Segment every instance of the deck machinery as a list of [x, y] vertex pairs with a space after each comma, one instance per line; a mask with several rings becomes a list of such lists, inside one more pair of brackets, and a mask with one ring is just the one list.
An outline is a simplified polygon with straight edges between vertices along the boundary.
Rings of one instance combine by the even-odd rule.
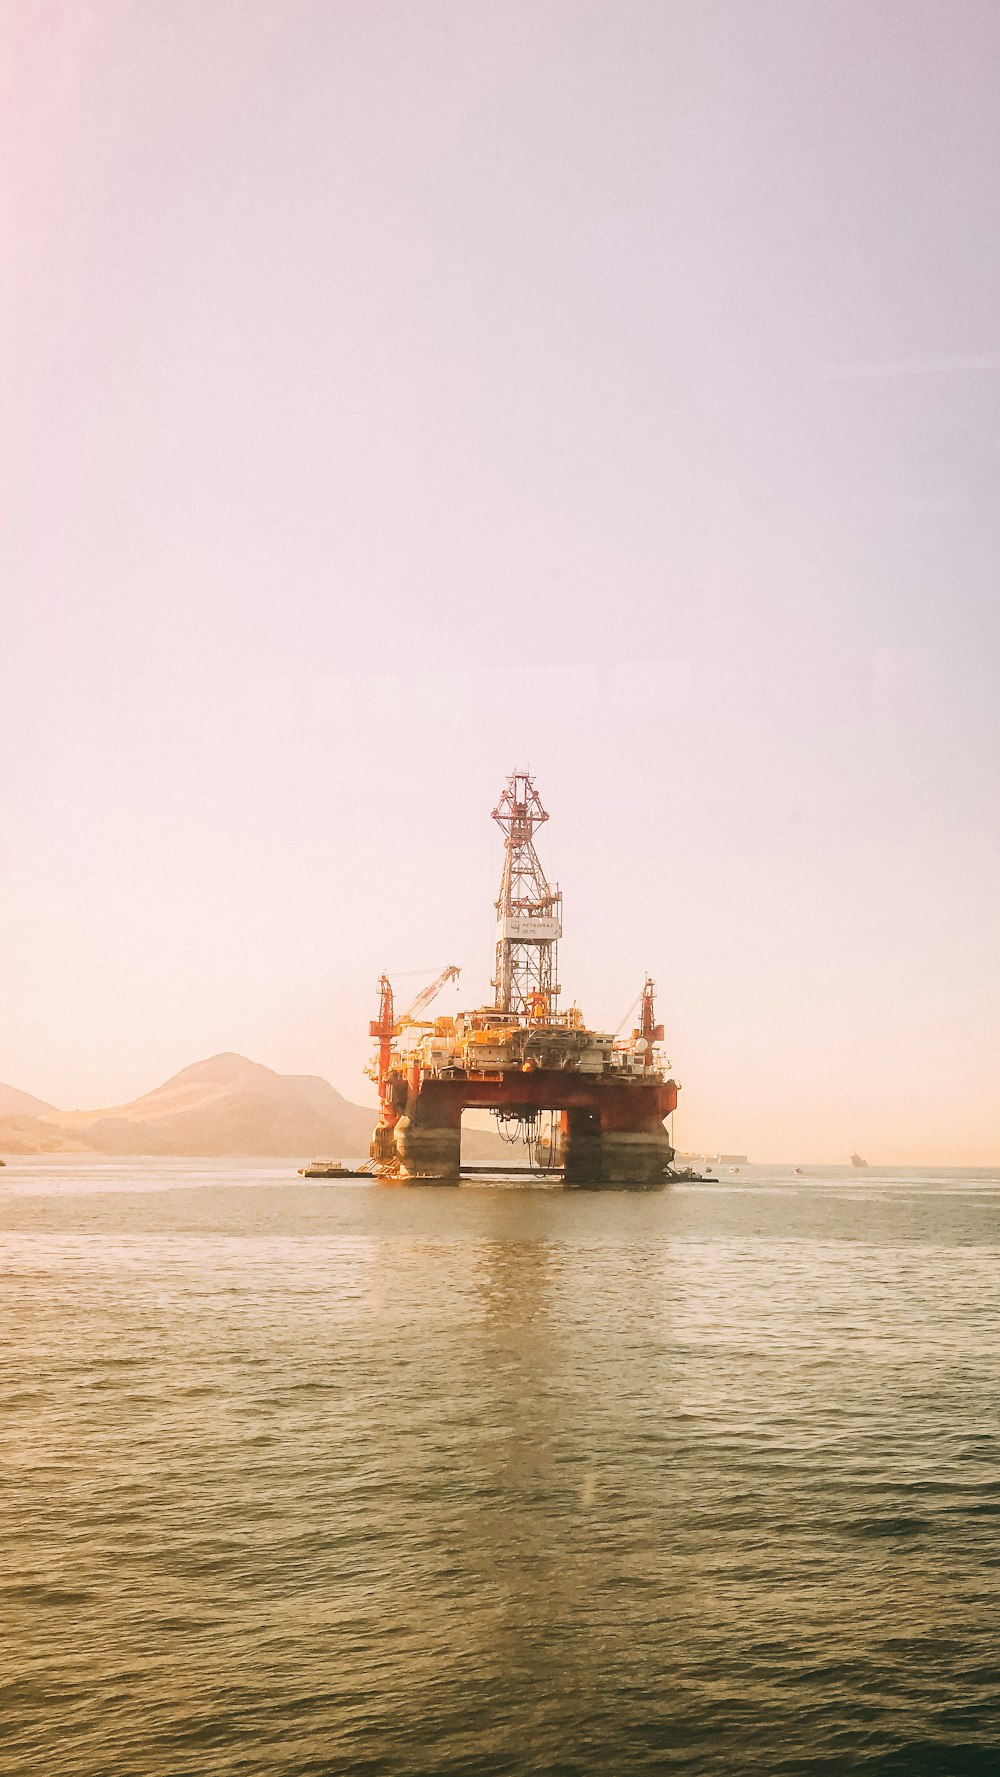
[[576, 1004], [561, 1012], [556, 950], [562, 931], [562, 894], [547, 880], [534, 844], [534, 831], [548, 819], [531, 775], [512, 772], [492, 816], [504, 834], [504, 865], [497, 905], [494, 1003], [452, 1017], [422, 1018], [435, 990], [458, 971], [450, 967], [402, 1018], [396, 1017], [389, 978], [381, 977], [379, 1014], [369, 1028], [377, 1047], [368, 1071], [379, 1087], [380, 1112], [370, 1148], [377, 1174], [400, 1182], [457, 1183], [460, 1176], [461, 1118], [467, 1108], [488, 1108], [510, 1140], [522, 1135], [533, 1161], [561, 1164], [565, 1186], [583, 1188], [651, 1188], [661, 1186], [673, 1152], [663, 1121], [676, 1106], [678, 1085], [666, 1076], [660, 1048], [664, 1031], [655, 1019], [653, 982], [647, 978], [640, 997], [638, 1022], [625, 1039], [588, 1028]]

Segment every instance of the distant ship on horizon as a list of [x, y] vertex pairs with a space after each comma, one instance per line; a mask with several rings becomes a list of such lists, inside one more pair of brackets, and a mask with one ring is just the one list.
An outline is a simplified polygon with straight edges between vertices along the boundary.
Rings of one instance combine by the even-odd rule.
[[862, 1157], [856, 1150], [851, 1156], [850, 1163], [854, 1168], [867, 1168], [868, 1164], [867, 1160]]

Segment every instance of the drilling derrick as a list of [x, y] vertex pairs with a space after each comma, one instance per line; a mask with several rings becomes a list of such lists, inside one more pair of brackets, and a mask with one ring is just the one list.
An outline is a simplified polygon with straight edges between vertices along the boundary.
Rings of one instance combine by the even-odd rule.
[[492, 817], [505, 835], [505, 857], [497, 903], [496, 971], [493, 982], [496, 1009], [543, 1023], [556, 1008], [560, 990], [556, 967], [558, 938], [562, 935], [562, 899], [559, 891], [549, 886], [533, 843], [534, 830], [549, 819], [531, 777], [527, 773], [513, 772]]

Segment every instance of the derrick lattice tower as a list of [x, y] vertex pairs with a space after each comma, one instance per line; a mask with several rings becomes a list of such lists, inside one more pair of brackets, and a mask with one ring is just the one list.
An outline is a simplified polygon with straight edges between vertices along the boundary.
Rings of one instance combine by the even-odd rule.
[[495, 998], [496, 1009], [542, 1024], [554, 1014], [560, 989], [557, 977], [557, 943], [562, 931], [562, 898], [558, 888], [549, 884], [534, 846], [533, 833], [548, 817], [529, 773], [513, 772], [492, 816], [505, 835], [504, 866], [497, 903]]

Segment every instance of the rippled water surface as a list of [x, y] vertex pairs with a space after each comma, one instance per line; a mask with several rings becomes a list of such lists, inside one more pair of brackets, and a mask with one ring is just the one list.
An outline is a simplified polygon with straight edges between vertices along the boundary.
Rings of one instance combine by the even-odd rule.
[[718, 1187], [675, 1187], [661, 1195], [584, 1195], [482, 1184], [457, 1191], [302, 1183], [289, 1163], [16, 1161], [0, 1174], [2, 1485], [0, 1771], [109, 1777], [398, 1773], [810, 1772], [993, 1773], [1000, 1769], [1000, 1185], [992, 1174], [862, 1175], [747, 1168]]

